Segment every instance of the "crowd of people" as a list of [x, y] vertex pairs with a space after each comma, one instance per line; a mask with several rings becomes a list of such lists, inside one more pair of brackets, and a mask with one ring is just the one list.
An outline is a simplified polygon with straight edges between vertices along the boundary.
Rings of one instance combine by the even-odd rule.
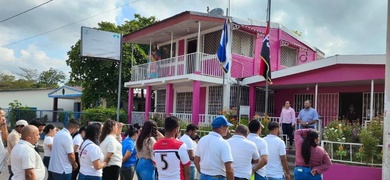
[[[94, 179], [99, 180], [105, 179], [116, 180], [132, 180], [136, 173], [138, 180], [192, 180], [196, 179], [205, 180], [248, 180], [253, 176], [255, 180], [269, 179], [267, 180], [291, 179], [286, 156], [286, 145], [279, 136], [281, 125], [277, 122], [268, 123], [269, 134], [263, 138], [260, 135], [264, 127], [259, 120], [251, 120], [248, 125], [238, 125], [234, 131], [234, 135], [227, 140], [223, 138], [229, 133], [229, 127], [233, 125], [223, 116], [218, 116], [211, 122], [212, 131], [208, 134], [201, 138], [197, 135], [198, 127], [192, 123], [188, 125], [184, 134], [180, 135], [180, 120], [173, 116], [166, 118], [164, 122], [164, 131], [160, 132], [155, 121], [147, 121], [141, 126], [137, 124], [128, 126], [123, 139], [121, 135], [123, 124], [112, 120], [107, 120], [103, 123], [92, 123], [85, 127], [80, 127], [79, 121], [71, 120], [60, 130], [52, 124], [45, 124], [39, 120], [28, 122], [24, 120], [17, 121], [12, 132], [8, 134], [4, 111], [0, 109], [0, 127], [2, 134], [2, 139], [0, 143], [7, 142], [7, 150], [10, 155], [8, 160], [4, 160], [2, 148], [4, 144], [0, 144], [0, 170], [7, 161], [10, 174], [9, 179], [16, 180], [31, 179], [42, 180], [46, 177], [50, 180], [69, 180], [73, 179], [86, 180]], [[294, 139], [296, 148], [296, 166], [294, 170], [295, 179], [321, 179], [321, 174], [327, 170], [331, 164], [329, 157], [325, 150], [318, 146], [318, 133], [314, 130], [309, 128], [295, 131]], [[41, 132], [46, 135], [43, 143], [44, 155], [43, 160], [36, 149]]]

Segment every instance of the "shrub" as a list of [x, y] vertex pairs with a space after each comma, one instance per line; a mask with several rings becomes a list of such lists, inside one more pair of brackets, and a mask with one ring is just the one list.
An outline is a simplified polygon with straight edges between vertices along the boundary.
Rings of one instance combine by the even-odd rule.
[[70, 111], [66, 111], [62, 112], [57, 112], [57, 118], [58, 122], [65, 122], [69, 120], [70, 119], [74, 118], [74, 113]]
[[[82, 115], [81, 122], [82, 125], [85, 126], [87, 125], [89, 121], [105, 122], [108, 119], [116, 120], [117, 114], [117, 108], [112, 107], [110, 108], [104, 108], [101, 106], [100, 106], [96, 108], [92, 108], [84, 110]], [[127, 114], [121, 108], [120, 113], [120, 122], [125, 123], [127, 118]]]
[[17, 120], [23, 119], [28, 121], [29, 122], [37, 118], [36, 110], [32, 109], [32, 108], [27, 106], [23, 106], [19, 101], [15, 100], [14, 101], [9, 103], [9, 111], [7, 115], [7, 118], [10, 122], [10, 126], [13, 127], [14, 127]]

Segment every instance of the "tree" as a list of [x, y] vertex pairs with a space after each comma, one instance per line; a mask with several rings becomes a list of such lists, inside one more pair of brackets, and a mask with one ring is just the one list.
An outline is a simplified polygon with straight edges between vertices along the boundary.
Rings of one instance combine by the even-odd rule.
[[0, 74], [0, 90], [6, 90], [23, 89], [29, 89], [34, 87], [34, 83], [35, 82], [24, 79], [18, 79], [18, 81], [14, 75], [2, 74]]
[[61, 71], [51, 68], [47, 71], [44, 71], [40, 73], [38, 80], [38, 84], [37, 84], [39, 87], [54, 88], [58, 87], [59, 82], [60, 83], [64, 83], [65, 81], [65, 73]]
[[26, 79], [26, 80], [36, 82], [38, 79], [38, 73], [37, 69], [31, 69], [19, 67], [22, 71], [21, 73], [16, 73], [16, 75], [18, 75]]
[[[114, 61], [108, 61], [97, 58], [82, 58], [80, 55], [80, 40], [73, 45], [68, 53], [68, 58], [66, 61], [67, 65], [71, 67], [71, 71], [70, 75], [69, 84], [81, 84], [83, 88], [82, 104], [84, 108], [87, 108], [95, 106], [95, 102], [100, 100], [102, 98], [106, 99], [108, 106], [116, 106], [117, 98], [119, 67], [119, 63]], [[124, 82], [129, 81], [131, 76], [131, 67], [132, 61], [136, 64], [141, 63], [145, 63], [146, 58], [149, 47], [146, 45], [134, 45], [134, 60], [132, 57], [132, 49], [130, 44], [123, 44], [123, 49], [122, 66], [123, 70], [122, 77], [122, 87], [121, 94], [122, 100], [127, 99], [128, 89], [123, 87]], [[115, 32], [123, 34], [127, 34], [156, 22], [156, 18], [152, 16], [148, 18], [142, 17], [138, 14], [135, 14], [133, 20], [127, 21], [123, 24], [118, 26], [109, 22], [100, 22], [97, 29], [106, 31]]]

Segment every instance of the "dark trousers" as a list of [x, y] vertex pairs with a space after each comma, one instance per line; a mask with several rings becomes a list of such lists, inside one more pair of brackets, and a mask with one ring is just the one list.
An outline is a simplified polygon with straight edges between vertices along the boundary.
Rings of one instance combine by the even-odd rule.
[[234, 177], [234, 180], [248, 180], [248, 178], [244, 178]]
[[11, 180], [11, 178], [12, 178], [14, 174], [13, 173], [10, 165], [8, 165], [9, 176], [9, 180]]
[[77, 169], [73, 170], [72, 173], [72, 180], [77, 180], [78, 174], [79, 174], [80, 166], [79, 159], [79, 155], [76, 151], [75, 154], [75, 162], [76, 162], [78, 166]]
[[[289, 141], [290, 147], [292, 146], [293, 142], [293, 128], [290, 122], [288, 125], [287, 123], [283, 123], [282, 126], [282, 130], [284, 135], [285, 134], [289, 137]], [[283, 138], [286, 143], [286, 139], [284, 136]]]
[[109, 166], [104, 168], [103, 169], [103, 175], [102, 180], [115, 180], [113, 179], [117, 180], [119, 177], [120, 171], [120, 167], [118, 166]]
[[134, 175], [135, 171], [135, 166], [132, 166], [128, 167], [121, 167], [120, 174], [120, 180], [133, 180]]
[[[48, 169], [50, 160], [50, 157], [46, 156], [44, 156], [43, 161], [44, 166]], [[54, 179], [50, 171], [48, 171], [48, 179], [46, 180], [54, 180]]]

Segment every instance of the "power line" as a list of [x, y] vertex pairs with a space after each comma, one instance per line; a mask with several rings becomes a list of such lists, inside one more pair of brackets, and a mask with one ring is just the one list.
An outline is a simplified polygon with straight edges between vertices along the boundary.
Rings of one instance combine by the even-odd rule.
[[52, 1], [54, 0], [50, 0], [34, 7], [24, 11], [13, 16], [12, 16], [0, 21], [0, 23], [2, 23], [16, 17], [28, 12], [42, 6], [51, 2]]
[[106, 13], [117, 9], [122, 8], [126, 6], [136, 2], [140, 0], [136, 0], [125, 4], [109, 10], [103, 12], [98, 14], [96, 14], [92, 16], [79, 20], [63, 26], [47, 31], [30, 37], [17, 41], [7, 44], [0, 46], [3, 47], [4, 47], [19, 43], [24, 41], [28, 40], [44, 35], [58, 30], [64, 28], [78, 23], [92, 18]]

